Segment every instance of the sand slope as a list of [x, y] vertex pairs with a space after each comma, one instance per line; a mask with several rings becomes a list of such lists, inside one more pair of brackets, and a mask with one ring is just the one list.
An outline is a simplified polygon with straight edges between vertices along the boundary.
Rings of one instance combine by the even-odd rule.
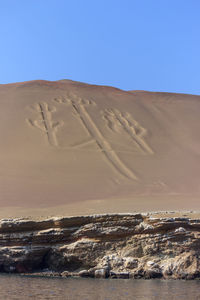
[[200, 181], [200, 96], [164, 93], [156, 93], [141, 91], [123, 91], [115, 88], [85, 84], [68, 80], [62, 80], [57, 82], [35, 81], [4, 85], [0, 85], [0, 139], [1, 143], [0, 152], [0, 198], [1, 216], [28, 214], [69, 214], [113, 212], [118, 212], [178, 209], [200, 209]]

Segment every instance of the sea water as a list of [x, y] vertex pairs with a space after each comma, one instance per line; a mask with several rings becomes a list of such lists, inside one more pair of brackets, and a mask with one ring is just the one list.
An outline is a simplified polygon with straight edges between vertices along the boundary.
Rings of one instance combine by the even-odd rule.
[[200, 281], [165, 280], [147, 280], [139, 279], [141, 280], [126, 279], [88, 279], [54, 278], [32, 277], [25, 277], [14, 275], [0, 275], [0, 300], [18, 300], [37, 299], [35, 300], [46, 299], [54, 299], [59, 300], [63, 299], [76, 300], [80, 299], [83, 300], [126, 300], [130, 299], [151, 300], [156, 299], [163, 300], [168, 299], [172, 300], [174, 299], [189, 300], [200, 299]]

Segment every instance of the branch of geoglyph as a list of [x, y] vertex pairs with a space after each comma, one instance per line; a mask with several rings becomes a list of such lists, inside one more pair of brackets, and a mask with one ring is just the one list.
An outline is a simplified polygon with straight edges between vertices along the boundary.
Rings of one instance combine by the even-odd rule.
[[52, 131], [56, 130], [60, 127], [63, 126], [64, 122], [62, 121], [56, 122], [52, 122], [51, 116], [52, 112], [53, 112], [57, 111], [55, 107], [51, 107], [46, 103], [39, 103], [34, 106], [31, 108], [39, 114], [41, 118], [37, 120], [35, 120], [27, 119], [27, 121], [30, 125], [39, 129], [44, 132], [48, 132], [48, 128], [52, 130]]

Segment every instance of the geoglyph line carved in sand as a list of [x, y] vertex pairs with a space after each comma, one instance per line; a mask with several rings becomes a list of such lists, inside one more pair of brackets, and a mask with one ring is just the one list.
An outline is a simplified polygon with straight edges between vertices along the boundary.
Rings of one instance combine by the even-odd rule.
[[141, 153], [153, 154], [154, 153], [150, 146], [145, 142], [144, 137], [148, 131], [144, 128], [135, 120], [132, 117], [129, 113], [121, 113], [119, 110], [115, 109], [107, 109], [104, 114], [103, 117], [106, 121], [108, 126], [111, 130], [119, 133], [120, 128], [121, 128], [130, 136], [137, 146]]
[[96, 105], [95, 103], [89, 100], [86, 100], [79, 97], [73, 94], [70, 94], [69, 97], [60, 97], [53, 100], [57, 102], [58, 103], [65, 104], [69, 104], [73, 107], [74, 112], [80, 119], [84, 128], [85, 128], [91, 137], [93, 142], [94, 140], [100, 150], [104, 155], [109, 163], [113, 166], [116, 171], [125, 177], [126, 177], [133, 180], [137, 180], [137, 178], [135, 174], [123, 163], [117, 154], [112, 148], [108, 142], [104, 137], [99, 129], [91, 117], [86, 109], [86, 106], [92, 105]]
[[56, 135], [56, 132], [59, 127], [63, 126], [64, 121], [57, 122], [53, 122], [52, 119], [52, 112], [56, 112], [56, 108], [54, 107], [50, 107], [47, 103], [43, 102], [45, 103], [38, 103], [32, 108], [38, 113], [39, 117], [39, 118], [35, 120], [27, 119], [26, 120], [30, 126], [34, 127], [40, 130], [45, 133], [48, 141], [49, 145], [56, 147], [59, 147]]

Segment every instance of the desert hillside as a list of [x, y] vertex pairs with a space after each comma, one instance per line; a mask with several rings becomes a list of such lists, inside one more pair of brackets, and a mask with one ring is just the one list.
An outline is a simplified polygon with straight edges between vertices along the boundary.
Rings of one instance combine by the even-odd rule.
[[199, 210], [200, 187], [200, 96], [139, 91], [125, 91], [111, 87], [91, 85], [67, 80], [55, 81], [34, 81], [12, 84], [0, 85], [0, 136], [1, 140], [0, 155], [0, 213], [2, 217], [39, 214], [48, 215], [59, 214], [72, 215], [111, 212], [123, 212], [169, 210]]

